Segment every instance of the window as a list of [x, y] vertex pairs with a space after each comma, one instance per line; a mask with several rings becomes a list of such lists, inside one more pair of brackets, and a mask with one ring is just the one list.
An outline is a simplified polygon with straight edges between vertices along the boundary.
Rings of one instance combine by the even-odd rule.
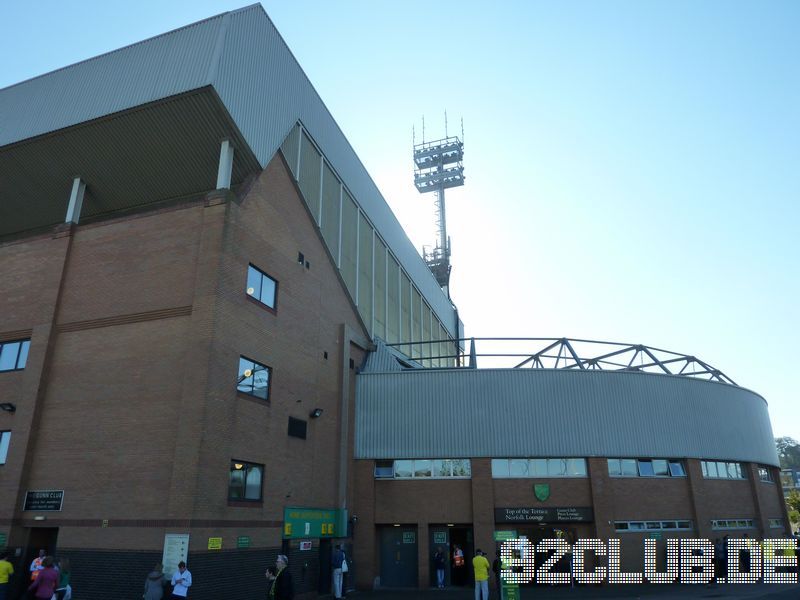
[[706, 461], [701, 461], [702, 474], [706, 478], [733, 479], [746, 479], [745, 471], [740, 463], [736, 462]]
[[375, 460], [375, 468], [374, 475], [376, 479], [381, 479], [386, 478], [390, 479], [394, 478], [394, 461], [388, 460]]
[[650, 460], [638, 460], [638, 466], [639, 476], [646, 477], [653, 477], [654, 475], [653, 462]]
[[669, 474], [674, 477], [685, 477], [685, 471], [682, 462], [678, 461], [669, 461]]
[[553, 478], [576, 477], [587, 477], [586, 459], [580, 458], [538, 458], [534, 459], [505, 458], [501, 459], [492, 459], [492, 478]]
[[307, 421], [291, 417], [289, 417], [288, 422], [288, 435], [292, 437], [296, 437], [302, 439], [306, 439], [307, 433]]
[[230, 465], [229, 500], [262, 501], [262, 489], [263, 465], [244, 462], [245, 461], [232, 460]]
[[251, 264], [248, 266], [247, 283], [247, 287], [246, 291], [249, 296], [272, 310], [276, 310], [277, 281]]
[[0, 464], [5, 464], [6, 462], [8, 450], [10, 442], [11, 432], [9, 431], [2, 431], [0, 434]]
[[759, 465], [758, 470], [760, 480], [766, 482], [774, 482], [772, 475], [771, 470], [765, 466]]
[[6, 371], [21, 370], [25, 368], [30, 344], [30, 340], [19, 340], [0, 343], [0, 371]]
[[692, 521], [678, 520], [667, 520], [665, 521], [615, 521], [615, 531], [620, 532], [662, 531], [665, 530], [693, 530]]
[[271, 368], [251, 360], [244, 357], [240, 357], [239, 364], [239, 369], [237, 391], [258, 397], [269, 401], [269, 390], [271, 375]]
[[754, 521], [751, 519], [721, 519], [719, 520], [712, 520], [712, 529], [716, 530], [727, 529], [754, 529]]
[[681, 461], [676, 459], [608, 459], [608, 471], [610, 476], [615, 477], [685, 477], [685, 470]]
[[378, 460], [375, 464], [375, 478], [415, 479], [458, 478], [471, 478], [471, 467], [469, 459], [414, 459], [412, 460]]

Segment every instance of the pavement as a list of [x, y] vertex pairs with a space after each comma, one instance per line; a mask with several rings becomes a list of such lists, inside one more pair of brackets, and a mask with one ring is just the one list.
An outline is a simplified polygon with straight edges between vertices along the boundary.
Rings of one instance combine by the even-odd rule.
[[[724, 598], [779, 600], [800, 599], [800, 584], [749, 584], [699, 585], [674, 584], [666, 585], [641, 584], [637, 585], [570, 586], [525, 586], [520, 589], [520, 600], [564, 600], [571, 599], [580, 600], [601, 599], [605, 600], [650, 598], [654, 600]], [[459, 588], [419, 590], [414, 589], [402, 590], [380, 590], [365, 592], [349, 592], [347, 598], [354, 600], [474, 600], [474, 590], [466, 588]], [[499, 600], [497, 590], [490, 590], [490, 600]]]

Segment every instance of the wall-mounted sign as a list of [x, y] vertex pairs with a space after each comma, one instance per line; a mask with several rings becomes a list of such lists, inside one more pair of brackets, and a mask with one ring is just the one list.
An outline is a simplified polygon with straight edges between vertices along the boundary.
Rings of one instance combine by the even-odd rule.
[[4, 548], [7, 544], [7, 534], [5, 533], [0, 533], [0, 548]]
[[495, 508], [495, 522], [500, 523], [556, 523], [579, 522], [593, 522], [593, 512], [591, 507], [522, 507], [520, 508]]
[[343, 517], [346, 522], [346, 515], [342, 516], [344, 511], [337, 509], [305, 508], [295, 508], [284, 508], [284, 524], [283, 535], [285, 539], [334, 537], [344, 535], [344, 533], [339, 533]]
[[248, 548], [250, 547], [250, 543], [251, 541], [249, 536], [241, 536], [237, 537], [237, 548]]
[[64, 490], [33, 490], [26, 492], [23, 508], [23, 511], [61, 511], [63, 506]]
[[514, 529], [510, 531], [494, 531], [494, 541], [498, 542], [507, 541], [513, 540], [517, 538], [517, 533]]
[[208, 547], [207, 545], [208, 550], [222, 550], [222, 537], [209, 537], [208, 540]]
[[171, 574], [178, 570], [178, 563], [182, 561], [186, 562], [188, 557], [189, 534], [165, 534], [164, 539], [164, 547], [162, 559], [165, 574]]
[[536, 499], [542, 502], [546, 501], [550, 496], [550, 484], [546, 483], [538, 483], [533, 485], [534, 493]]
[[308, 551], [312, 550], [312, 541], [301, 541], [299, 547], [300, 551]]
[[416, 536], [414, 531], [404, 531], [402, 534], [402, 538], [403, 544], [412, 544], [416, 543]]
[[437, 531], [433, 533], [433, 544], [447, 544], [447, 531]]

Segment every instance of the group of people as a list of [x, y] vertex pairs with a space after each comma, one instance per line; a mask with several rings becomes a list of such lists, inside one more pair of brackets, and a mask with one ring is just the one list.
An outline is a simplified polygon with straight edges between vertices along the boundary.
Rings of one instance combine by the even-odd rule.
[[167, 583], [172, 586], [172, 590], [170, 598], [175, 599], [183, 600], [187, 598], [189, 589], [192, 584], [192, 576], [184, 561], [180, 561], [177, 569], [168, 581], [163, 571], [163, 565], [160, 563], [155, 565], [154, 569], [147, 575], [144, 585], [143, 600], [162, 600]]
[[[29, 569], [30, 582], [27, 589], [26, 598], [46, 600], [71, 600], [70, 573], [70, 567], [68, 559], [64, 558], [57, 560], [47, 555], [45, 550], [41, 549], [36, 557], [32, 562]], [[0, 556], [0, 600], [7, 600], [11, 578], [14, 573], [14, 569], [8, 552], [4, 551]]]
[[[157, 564], [151, 572], [146, 577], [144, 587], [143, 600], [162, 600], [168, 582], [172, 587], [171, 600], [187, 600], [189, 589], [192, 585], [192, 573], [186, 568], [186, 563], [182, 560], [178, 565], [178, 569], [172, 576], [170, 580], [166, 579], [162, 564]], [[265, 573], [268, 583], [268, 600], [294, 600], [293, 584], [290, 573], [287, 568], [288, 562], [287, 556], [280, 553], [277, 557], [275, 567], [270, 566]]]
[[[490, 565], [485, 553], [479, 548], [472, 559], [475, 587], [475, 600], [488, 600], [489, 596], [488, 582], [490, 569], [494, 570], [499, 586], [500, 566], [499, 559], [494, 560], [494, 565]], [[433, 557], [434, 567], [437, 578], [437, 588], [445, 589], [446, 555], [442, 547], [438, 546]], [[464, 567], [465, 563], [463, 550], [456, 544], [453, 551], [453, 563], [454, 575]]]

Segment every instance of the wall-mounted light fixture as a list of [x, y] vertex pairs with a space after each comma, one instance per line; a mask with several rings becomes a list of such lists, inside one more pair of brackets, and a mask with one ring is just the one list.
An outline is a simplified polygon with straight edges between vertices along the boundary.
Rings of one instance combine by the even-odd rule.
[[309, 413], [309, 417], [313, 419], [318, 418], [322, 415], [323, 411], [323, 409], [319, 408], [315, 408]]
[[0, 403], [0, 409], [7, 412], [11, 413], [15, 413], [16, 409], [16, 405], [12, 403], [8, 402], [2, 402], [4, 403]]

